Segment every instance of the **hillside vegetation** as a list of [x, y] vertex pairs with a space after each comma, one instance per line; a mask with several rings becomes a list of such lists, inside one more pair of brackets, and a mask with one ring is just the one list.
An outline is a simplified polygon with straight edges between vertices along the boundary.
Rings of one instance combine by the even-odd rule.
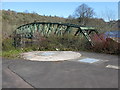
[[[39, 15], [36, 13], [27, 13], [17, 12], [9, 10], [8, 11], [2, 10], [2, 31], [3, 39], [4, 39], [10, 36], [15, 29], [19, 26], [25, 24], [33, 22], [55, 22], [68, 23], [81, 25], [81, 23], [79, 23], [77, 19], [70, 18], [66, 18], [54, 16], [55, 17], [51, 16], [43, 16]], [[117, 25], [116, 22], [108, 23], [106, 23], [103, 19], [99, 19], [93, 18], [92, 19], [88, 19], [86, 26], [93, 26], [97, 27], [100, 32], [103, 32], [112, 30], [116, 30], [119, 29], [115, 26]]]

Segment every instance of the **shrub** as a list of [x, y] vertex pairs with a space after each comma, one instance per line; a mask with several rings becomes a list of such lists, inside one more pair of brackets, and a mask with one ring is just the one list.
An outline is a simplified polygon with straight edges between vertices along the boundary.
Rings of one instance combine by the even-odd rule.
[[[72, 35], [67, 35], [61, 36], [51, 35], [51, 36], [44, 38], [46, 39], [40, 40], [42, 39], [37, 39], [36, 42], [33, 43], [31, 47], [33, 51], [34, 50], [38, 50], [47, 51], [45, 50], [49, 51], [53, 51], [57, 49], [61, 51], [71, 50], [72, 51], [78, 51], [82, 49], [83, 51], [85, 48], [85, 43], [87, 42], [85, 38], [80, 38], [82, 37], [76, 36], [76, 37]], [[28, 45], [27, 46], [28, 48]]]
[[7, 39], [3, 39], [2, 44], [2, 50], [5, 51], [14, 50], [16, 48], [11, 44], [13, 44], [13, 40], [10, 38], [5, 38]]

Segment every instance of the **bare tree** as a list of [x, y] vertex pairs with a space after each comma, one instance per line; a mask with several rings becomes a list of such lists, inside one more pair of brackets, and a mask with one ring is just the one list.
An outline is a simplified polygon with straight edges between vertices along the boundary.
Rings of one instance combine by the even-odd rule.
[[22, 13], [30, 13], [28, 12], [30, 11], [26, 10]]
[[74, 18], [71, 14], [70, 16], [69, 14], [68, 19], [74, 19]]
[[113, 21], [115, 18], [115, 12], [113, 10], [107, 9], [106, 8], [105, 14], [108, 21]]
[[[116, 11], [111, 9], [107, 7], [104, 9], [105, 10], [101, 12], [101, 17], [104, 18], [105, 21], [109, 22], [115, 20], [115, 19], [117, 16]], [[119, 14], [119, 13], [118, 12], [118, 14]]]
[[79, 23], [80, 21], [84, 26], [87, 22], [85, 21], [89, 18], [92, 18], [95, 14], [93, 9], [92, 8], [87, 6], [86, 4], [84, 4], [80, 5], [77, 9], [76, 7], [75, 13], [75, 17], [79, 19]]

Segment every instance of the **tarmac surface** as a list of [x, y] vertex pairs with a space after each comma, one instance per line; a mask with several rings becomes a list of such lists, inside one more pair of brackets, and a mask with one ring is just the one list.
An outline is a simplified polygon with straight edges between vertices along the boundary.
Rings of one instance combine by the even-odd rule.
[[101, 62], [93, 63], [89, 63], [79, 62], [78, 60], [62, 61], [58, 61], [52, 62], [48, 61], [44, 62], [43, 61], [39, 61], [19, 60], [10, 60], [3, 58], [2, 63], [2, 72], [3, 70], [2, 77], [2, 87], [5, 88], [118, 88], [118, 69], [117, 69], [113, 67], [109, 68], [105, 66], [109, 65], [118, 66], [118, 56], [114, 55], [103, 54], [87, 52], [80, 52], [82, 56], [81, 56], [80, 60], [83, 58], [90, 58], [99, 59], [100, 61]]

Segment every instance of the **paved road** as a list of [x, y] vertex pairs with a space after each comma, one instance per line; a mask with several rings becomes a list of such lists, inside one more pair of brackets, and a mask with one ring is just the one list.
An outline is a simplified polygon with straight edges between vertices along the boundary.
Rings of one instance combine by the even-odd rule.
[[[80, 52], [84, 58], [87, 57], [99, 59], [103, 60], [103, 62], [92, 64], [78, 62], [77, 60], [68, 61], [56, 62], [42, 62], [23, 60], [11, 60], [3, 59], [3, 85], [2, 83], [3, 88], [10, 88], [19, 87], [19, 88], [23, 87], [30, 88], [28, 87], [39, 88], [118, 88], [118, 70], [111, 68], [106, 68], [106, 67], [108, 64], [113, 65], [118, 65], [118, 56], [113, 55], [101, 54], [94, 53]], [[105, 60], [110, 60], [108, 61]], [[18, 82], [19, 81], [21, 82]]]

